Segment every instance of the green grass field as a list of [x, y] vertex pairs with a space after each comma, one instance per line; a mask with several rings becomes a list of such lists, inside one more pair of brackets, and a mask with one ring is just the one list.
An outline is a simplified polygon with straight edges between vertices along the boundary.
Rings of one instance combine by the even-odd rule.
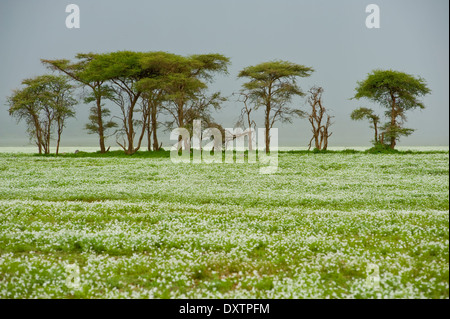
[[[449, 152], [374, 154], [359, 152], [332, 152], [321, 154], [309, 152], [280, 152], [278, 172], [272, 175], [259, 175], [259, 164], [172, 164], [166, 153], [131, 156], [80, 154], [47, 157], [23, 154], [0, 154], [0, 298], [449, 298]], [[74, 288], [66, 283], [69, 273], [66, 268], [70, 263], [80, 268], [80, 288]], [[367, 283], [369, 263], [379, 268], [379, 288]]]

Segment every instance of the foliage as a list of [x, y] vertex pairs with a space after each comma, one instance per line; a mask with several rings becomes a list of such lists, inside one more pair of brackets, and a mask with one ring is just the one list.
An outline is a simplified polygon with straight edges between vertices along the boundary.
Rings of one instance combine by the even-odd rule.
[[301, 77], [309, 77], [314, 70], [312, 68], [286, 61], [270, 61], [247, 67], [240, 71], [238, 77], [248, 79], [243, 85], [243, 93], [248, 95], [251, 102], [256, 110], [263, 106], [265, 113], [265, 124], [266, 134], [265, 138], [266, 144], [266, 152], [269, 152], [270, 138], [269, 131], [277, 121], [291, 124], [294, 117], [304, 117], [305, 113], [299, 109], [289, 107], [288, 105], [295, 96], [303, 96], [305, 95], [296, 82], [296, 78]]
[[374, 145], [379, 144], [384, 144], [384, 142], [385, 132], [381, 133], [379, 137], [378, 130], [378, 126], [380, 121], [380, 117], [377, 115], [375, 113], [372, 109], [363, 107], [359, 108], [354, 110], [351, 114], [351, 119], [357, 121], [365, 119], [369, 120], [371, 124], [371, 128], [375, 129], [374, 130], [374, 139], [373, 141]]
[[[386, 137], [390, 139], [390, 147], [393, 149], [401, 136], [409, 136], [413, 131], [413, 129], [404, 128], [403, 124], [406, 120], [405, 112], [414, 108], [425, 109], [424, 103], [418, 99], [431, 92], [427, 86], [425, 80], [419, 77], [417, 78], [409, 74], [392, 70], [375, 70], [363, 81], [359, 81], [354, 98], [357, 99], [365, 98], [371, 101], [379, 104], [386, 109], [385, 115], [391, 120], [383, 126]], [[373, 115], [370, 120], [374, 121]], [[358, 110], [355, 116], [358, 117]], [[378, 143], [377, 138], [374, 143]]]
[[167, 93], [168, 102], [162, 106], [172, 118], [172, 119], [165, 124], [169, 128], [178, 127], [189, 128], [192, 124], [193, 119], [197, 118], [209, 123], [214, 123], [209, 113], [213, 109], [218, 110], [226, 99], [218, 92], [211, 94], [207, 94], [208, 83], [212, 81], [213, 74], [227, 74], [227, 68], [230, 62], [228, 58], [220, 54], [204, 54], [202, 55], [193, 55], [186, 57], [177, 57], [174, 64], [176, 72], [171, 73], [167, 78], [167, 82], [164, 88]]
[[389, 145], [381, 143], [375, 143], [373, 147], [367, 150], [366, 152], [373, 154], [382, 153], [382, 154], [399, 153], [399, 151], [395, 149], [391, 149], [389, 146]]
[[66, 59], [52, 60], [43, 59], [40, 61], [50, 69], [58, 71], [66, 75], [81, 85], [90, 89], [90, 91], [84, 99], [84, 103], [88, 104], [95, 101], [95, 106], [90, 108], [89, 121], [85, 127], [89, 134], [99, 134], [100, 152], [106, 152], [105, 144], [105, 140], [108, 136], [108, 130], [118, 127], [116, 122], [106, 119], [110, 114], [110, 110], [104, 107], [103, 99], [111, 96], [111, 91], [109, 87], [105, 85], [105, 80], [101, 72], [90, 67], [91, 63], [98, 55], [93, 53], [80, 53], [75, 56], [76, 61], [72, 62]]
[[360, 120], [367, 119], [371, 121], [373, 122], [371, 123], [378, 123], [380, 119], [379, 116], [376, 115], [372, 109], [362, 107], [355, 110], [351, 113], [351, 119], [354, 120]]
[[27, 123], [27, 128], [30, 138], [34, 140], [38, 147], [39, 152], [50, 153], [50, 143], [54, 129], [56, 126], [57, 138], [57, 144], [56, 153], [58, 153], [60, 138], [67, 119], [76, 115], [73, 107], [77, 102], [72, 98], [73, 86], [69, 84], [67, 77], [63, 76], [43, 75], [21, 81], [25, 88], [19, 90], [15, 90], [12, 95], [8, 98], [9, 114], [14, 117], [19, 121], [23, 120]]
[[238, 78], [247, 78], [250, 80], [243, 84], [244, 91], [247, 91], [250, 95], [251, 100], [254, 104], [256, 109], [262, 106], [269, 108], [266, 112], [272, 111], [274, 113], [271, 119], [271, 125], [278, 120], [290, 123], [292, 120], [292, 116], [303, 116], [304, 114], [300, 109], [291, 109], [285, 105], [292, 101], [293, 96], [303, 96], [305, 95], [296, 82], [296, 77], [309, 77], [314, 70], [311, 68], [285, 61], [271, 61], [252, 66], [247, 67], [240, 71]]

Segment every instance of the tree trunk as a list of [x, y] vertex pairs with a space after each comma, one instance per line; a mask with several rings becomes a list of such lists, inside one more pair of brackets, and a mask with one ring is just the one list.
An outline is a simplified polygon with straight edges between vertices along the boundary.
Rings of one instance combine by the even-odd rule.
[[148, 117], [146, 113], [144, 117], [144, 122], [142, 126], [141, 132], [138, 140], [138, 144], [136, 148], [135, 148], [133, 153], [137, 152], [140, 149], [142, 141], [146, 131], [147, 121], [148, 123]]
[[51, 127], [52, 121], [49, 115], [48, 117], [47, 135], [46, 138], [46, 154], [48, 154], [50, 153], [50, 149], [51, 131]]
[[[392, 103], [391, 120], [391, 128], [394, 128], [396, 125], [396, 116], [397, 116], [395, 108], [396, 108], [396, 104], [395, 97], [391, 94], [392, 99]], [[391, 135], [390, 140], [390, 148], [393, 149], [395, 148], [396, 144], [396, 137], [393, 135]]]
[[61, 136], [61, 132], [58, 132], [57, 142], [56, 151], [56, 155], [60, 154], [59, 153], [60, 140]]
[[270, 122], [269, 115], [270, 109], [266, 112], [265, 127], [265, 150], [266, 154], [269, 154], [270, 152]]
[[[183, 102], [178, 102], [178, 108], [177, 112], [178, 118], [178, 122], [179, 128], [183, 128], [184, 126], [184, 114], [183, 110], [184, 104]], [[186, 148], [188, 148], [187, 141], [183, 141], [182, 137], [180, 134], [178, 141], [178, 149], [181, 149], [181, 143], [183, 142], [185, 147], [189, 152], [190, 150]], [[189, 146], [190, 148], [190, 145]]]
[[126, 152], [129, 155], [133, 154], [134, 148], [133, 142], [134, 138], [133, 139], [134, 135], [133, 118], [133, 109], [135, 108], [130, 108], [130, 110], [128, 116], [128, 129], [127, 136], [128, 144], [128, 148]]
[[271, 86], [269, 86], [268, 91], [268, 96], [266, 105], [265, 124], [265, 143], [266, 151], [265, 149], [266, 154], [269, 154], [270, 152], [270, 122], [271, 102]]
[[252, 138], [253, 140], [252, 131], [252, 125], [250, 117], [250, 114], [246, 106], [247, 119], [248, 121], [248, 131], [249, 129], [248, 138], [248, 144], [250, 153], [252, 150], [253, 152]]
[[151, 131], [150, 121], [149, 124], [148, 122], [146, 126], [147, 134], [147, 149], [148, 151], [152, 151], [151, 138], [152, 129]]
[[33, 119], [35, 127], [37, 143], [39, 152], [39, 154], [42, 154], [42, 145], [41, 128], [39, 122], [39, 121], [36, 115], [33, 115]]
[[134, 134], [135, 136], [133, 118], [134, 113], [134, 109], [139, 97], [139, 93], [130, 101], [131, 103], [128, 113], [128, 119], [127, 117], [128, 125], [128, 130], [127, 134], [128, 144], [128, 148], [126, 152], [126, 154], [130, 155], [134, 154], [136, 150], [134, 148]]
[[104, 153], [106, 152], [105, 145], [104, 131], [102, 117], [101, 97], [97, 96], [96, 100], [97, 110], [97, 120], [99, 139], [100, 149], [100, 153]]
[[320, 150], [319, 139], [319, 128], [317, 130], [316, 129], [314, 133], [315, 147], [316, 149]]
[[375, 144], [378, 144], [378, 131], [377, 122], [374, 121], [373, 123], [375, 132]]
[[326, 132], [325, 134], [325, 128], [323, 127], [320, 129], [319, 127], [320, 137], [319, 143], [318, 150], [322, 150], [322, 148]]
[[157, 109], [156, 105], [152, 105], [151, 112], [151, 124], [153, 136], [153, 149], [154, 151], [158, 151], [160, 147], [158, 142], [157, 133]]

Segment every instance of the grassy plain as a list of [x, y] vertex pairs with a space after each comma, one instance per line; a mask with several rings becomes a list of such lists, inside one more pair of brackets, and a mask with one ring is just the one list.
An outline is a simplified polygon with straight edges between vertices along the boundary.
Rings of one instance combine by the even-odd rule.
[[[394, 154], [371, 154], [353, 151], [318, 153], [298, 151], [279, 153], [279, 170], [273, 175], [259, 175], [259, 164], [172, 164], [167, 153], [141, 153], [131, 157], [113, 153], [106, 156], [84, 153], [56, 156], [37, 156], [30, 154], [0, 154], [0, 298], [449, 298], [449, 152], [402, 152]], [[72, 288], [66, 284], [69, 263], [80, 268], [80, 289]], [[367, 284], [367, 267], [371, 263], [379, 268], [379, 288]]]

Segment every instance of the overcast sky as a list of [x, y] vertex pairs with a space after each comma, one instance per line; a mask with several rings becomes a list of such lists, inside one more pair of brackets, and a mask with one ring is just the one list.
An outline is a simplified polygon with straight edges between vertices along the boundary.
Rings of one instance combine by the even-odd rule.
[[[23, 0], [0, 0], [0, 146], [23, 146], [29, 144], [24, 124], [17, 124], [7, 113], [6, 99], [23, 79], [47, 72], [40, 62], [41, 58], [73, 58], [77, 52], [107, 52], [119, 50], [150, 51], [167, 51], [184, 55], [217, 52], [232, 58], [228, 76], [218, 76], [210, 87], [211, 91], [219, 90], [226, 96], [238, 91], [242, 82], [235, 77], [243, 67], [271, 60], [282, 59], [312, 67], [316, 70], [310, 78], [298, 80], [304, 92], [315, 84], [324, 87], [324, 103], [335, 117], [329, 146], [369, 146], [373, 133], [366, 123], [351, 121], [349, 117], [352, 110], [360, 106], [371, 106], [381, 115], [383, 111], [380, 106], [364, 101], [348, 100], [353, 96], [357, 81], [365, 78], [370, 71], [377, 68], [397, 70], [424, 77], [433, 93], [423, 99], [427, 109], [408, 112], [408, 126], [417, 130], [411, 137], [401, 139], [400, 146], [449, 146], [449, 0], [374, 0], [370, 1], [354, 0], [338, 1], [326, 0], [168, 0], [139, 1], [83, 0], [64, 1], [58, 0], [27, 1]], [[81, 104], [77, 106], [77, 118], [70, 121], [62, 139], [62, 146], [97, 146], [97, 137], [87, 134], [83, 127], [87, 120], [89, 106]], [[292, 125], [279, 124], [279, 143], [283, 146], [306, 146], [311, 136], [308, 120], [296, 120]], [[241, 105], [233, 99], [223, 105], [223, 109], [214, 116], [224, 127], [232, 127], [238, 116]], [[381, 9], [381, 29], [366, 29], [366, 5], [376, 3]], [[80, 7], [81, 24], [79, 29], [66, 29], [66, 5], [74, 3]], [[160, 131], [163, 147], [168, 145], [168, 132]], [[297, 100], [293, 106], [307, 107], [304, 100]], [[107, 145], [116, 146], [114, 139], [109, 139]], [[264, 122], [259, 121], [257, 126], [262, 127]]]

